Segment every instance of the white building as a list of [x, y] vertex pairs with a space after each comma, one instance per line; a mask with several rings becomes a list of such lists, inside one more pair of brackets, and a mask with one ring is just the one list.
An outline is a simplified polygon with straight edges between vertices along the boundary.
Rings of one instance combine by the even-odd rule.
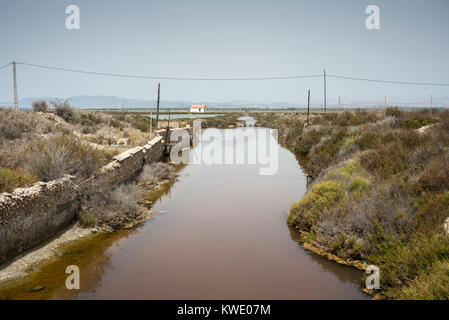
[[190, 108], [190, 113], [205, 113], [207, 108], [206, 105], [192, 105]]

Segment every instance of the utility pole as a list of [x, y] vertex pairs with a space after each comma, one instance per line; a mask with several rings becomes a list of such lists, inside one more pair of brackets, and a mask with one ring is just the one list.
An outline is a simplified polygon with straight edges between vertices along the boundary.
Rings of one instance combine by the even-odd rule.
[[160, 83], [158, 83], [158, 92], [157, 105], [156, 124], [156, 131], [158, 128], [159, 113], [160, 97]]
[[13, 72], [13, 79], [14, 97], [14, 107], [17, 111], [18, 107], [18, 101], [17, 84], [16, 67], [16, 62], [14, 61], [12, 62]]
[[432, 108], [433, 100], [433, 96], [431, 93], [430, 102], [430, 115], [432, 115]]
[[152, 139], [152, 112], [150, 112], [150, 139]]
[[327, 99], [326, 82], [326, 71], [324, 68], [324, 78], [323, 76], [324, 80], [324, 112], [326, 112], [327, 108]]
[[307, 127], [309, 123], [309, 119], [310, 105], [310, 88], [308, 91], [308, 100], [307, 115]]

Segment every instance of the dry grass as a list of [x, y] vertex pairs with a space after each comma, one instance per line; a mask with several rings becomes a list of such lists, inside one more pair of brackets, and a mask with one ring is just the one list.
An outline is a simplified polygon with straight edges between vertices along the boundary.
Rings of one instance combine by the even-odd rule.
[[34, 175], [28, 174], [24, 172], [20, 169], [12, 169], [0, 168], [0, 193], [5, 192], [10, 192], [19, 187], [31, 187], [34, 183], [38, 181], [38, 177]]
[[38, 176], [40, 180], [45, 181], [53, 180], [61, 177], [65, 174], [69, 174], [81, 177], [87, 177], [96, 169], [108, 163], [114, 154], [111, 154], [106, 151], [94, 148], [79, 139], [69, 135], [60, 135], [51, 137], [36, 144], [31, 147], [25, 160], [23, 165], [26, 171]]
[[53, 131], [53, 123], [41, 115], [34, 113], [10, 108], [4, 109], [0, 108], [0, 140], [13, 140], [32, 135], [47, 134]]
[[113, 190], [105, 190], [90, 196], [88, 200], [83, 203], [83, 209], [79, 215], [79, 218], [83, 226], [92, 226], [96, 225], [102, 227], [117, 229], [121, 228], [143, 217], [145, 213], [145, 209], [141, 208], [138, 204], [139, 193], [138, 192], [137, 185], [132, 183], [121, 185]]
[[173, 166], [169, 164], [161, 162], [157, 162], [149, 165], [144, 166], [143, 170], [141, 174], [138, 179], [139, 183], [147, 185], [152, 185], [164, 180], [172, 180], [175, 176], [175, 170]]

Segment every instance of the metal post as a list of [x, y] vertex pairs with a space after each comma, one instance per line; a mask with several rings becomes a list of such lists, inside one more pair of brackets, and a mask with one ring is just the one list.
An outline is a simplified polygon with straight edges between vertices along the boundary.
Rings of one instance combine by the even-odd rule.
[[152, 112], [150, 112], [150, 139], [152, 139]]
[[157, 107], [156, 124], [156, 130], [158, 130], [158, 126], [159, 114], [160, 96], [160, 83], [158, 83], [158, 90]]
[[308, 100], [307, 115], [307, 125], [309, 124], [309, 120], [310, 104], [310, 88], [308, 91]]

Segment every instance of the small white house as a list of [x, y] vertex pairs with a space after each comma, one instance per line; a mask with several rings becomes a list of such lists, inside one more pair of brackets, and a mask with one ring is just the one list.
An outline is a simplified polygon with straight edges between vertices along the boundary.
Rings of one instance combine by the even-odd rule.
[[192, 105], [190, 108], [190, 113], [205, 113], [207, 108], [206, 105]]

